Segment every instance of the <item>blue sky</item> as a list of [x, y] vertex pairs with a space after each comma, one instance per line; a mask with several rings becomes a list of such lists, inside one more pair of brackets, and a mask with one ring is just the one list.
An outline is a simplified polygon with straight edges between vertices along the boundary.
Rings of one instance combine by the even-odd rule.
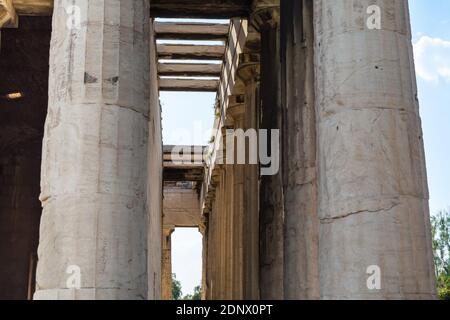
[[424, 136], [430, 194], [430, 210], [433, 215], [443, 209], [450, 207], [450, 0], [410, 0], [410, 7], [415, 55], [420, 106]]
[[[442, 209], [450, 208], [450, 0], [410, 0], [410, 6], [418, 85], [424, 136], [430, 194], [430, 210], [433, 215]], [[214, 117], [213, 106], [216, 94], [206, 93], [161, 93], [161, 100], [163, 108], [163, 135], [165, 144], [207, 144], [209, 136]], [[194, 287], [201, 283], [201, 237], [197, 230], [187, 229], [177, 229], [173, 236], [172, 244], [173, 248], [173, 271], [182, 282], [184, 294], [192, 292]]]

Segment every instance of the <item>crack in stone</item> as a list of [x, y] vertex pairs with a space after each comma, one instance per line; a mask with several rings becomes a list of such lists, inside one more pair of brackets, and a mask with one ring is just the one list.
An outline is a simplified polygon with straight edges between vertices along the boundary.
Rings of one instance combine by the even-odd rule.
[[391, 210], [401, 204], [399, 203], [395, 203], [390, 206], [391, 207], [386, 208], [382, 208], [377, 210], [362, 210], [348, 213], [340, 216], [329, 218], [324, 218], [320, 219], [320, 223], [323, 224], [330, 224], [337, 220], [344, 219], [351, 216], [367, 213], [378, 213]]

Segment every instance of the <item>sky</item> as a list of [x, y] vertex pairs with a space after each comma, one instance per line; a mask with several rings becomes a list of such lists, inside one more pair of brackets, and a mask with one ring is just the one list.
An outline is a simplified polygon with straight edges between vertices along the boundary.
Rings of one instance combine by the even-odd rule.
[[434, 214], [443, 209], [450, 208], [450, 71], [450, 0], [410, 0], [410, 7], [416, 68], [420, 107], [424, 137], [429, 189], [430, 193], [430, 212]]
[[[450, 0], [409, 0], [410, 8], [418, 88], [426, 155], [428, 179], [430, 194], [430, 211], [432, 215], [443, 209], [450, 208]], [[164, 144], [205, 144], [209, 141], [214, 115], [213, 107], [216, 94], [206, 93], [163, 93], [160, 94], [163, 110], [163, 130]], [[193, 292], [194, 287], [201, 284], [201, 269], [202, 241], [201, 236], [196, 229], [176, 229], [172, 239], [172, 251], [173, 271], [182, 284], [184, 294]]]

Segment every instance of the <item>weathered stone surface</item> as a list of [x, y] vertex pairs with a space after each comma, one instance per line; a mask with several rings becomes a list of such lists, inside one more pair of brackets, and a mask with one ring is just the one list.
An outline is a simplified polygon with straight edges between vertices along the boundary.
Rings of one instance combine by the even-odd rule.
[[[369, 30], [366, 25], [367, 16], [366, 9], [374, 2], [366, 0], [358, 1], [332, 2], [315, 0], [314, 4], [315, 28], [317, 123], [318, 127], [320, 248], [319, 255], [321, 297], [325, 299], [351, 298], [366, 299], [435, 298], [433, 261], [431, 247], [426, 172], [414, 74], [407, 1], [376, 1], [381, 8], [382, 30]], [[381, 274], [381, 290], [369, 290], [366, 284], [368, 266], [380, 266]]]
[[246, 17], [249, 13], [252, 0], [212, 0], [208, 1], [200, 0], [193, 0], [189, 1], [179, 0], [152, 0], [152, 16], [159, 17], [184, 18], [201, 18], [205, 19], [210, 18], [223, 18]]
[[[414, 73], [407, 1], [358, 0], [338, 1], [310, 0], [283, 0], [281, 13], [278, 0], [153, 1], [156, 15], [184, 16], [245, 15], [249, 20], [231, 19], [228, 37], [224, 26], [191, 24], [163, 24], [157, 33], [164, 38], [228, 39], [226, 46], [160, 45], [160, 58], [223, 58], [223, 65], [161, 64], [158, 70], [158, 52], [149, 11], [149, 0], [55, 1], [51, 50], [49, 104], [42, 155], [41, 200], [43, 206], [36, 299], [171, 299], [171, 234], [175, 227], [198, 227], [203, 235], [203, 297], [210, 299], [414, 299], [435, 297], [425, 163]], [[48, 34], [28, 23], [50, 17], [21, 17], [21, 28], [4, 31], [5, 45], [0, 53], [1, 61], [0, 171], [2, 184], [0, 199], [1, 257], [13, 262], [2, 266], [1, 285], [7, 283], [14, 297], [31, 295], [33, 290], [37, 217], [30, 218], [38, 209], [31, 200], [37, 189], [36, 171], [46, 96], [46, 80], [34, 81], [39, 74], [46, 74], [47, 45], [36, 46], [36, 41], [48, 41]], [[203, 151], [190, 156], [201, 163], [173, 165], [171, 154], [162, 148], [159, 87], [179, 90], [204, 88], [209, 83], [208, 90], [217, 90], [214, 148], [207, 157], [209, 166], [205, 169]], [[261, 176], [259, 165], [221, 164], [224, 157], [215, 147], [227, 145], [228, 129], [282, 129], [281, 152], [281, 171], [273, 176]], [[19, 15], [50, 15], [53, 8], [52, 0], [0, 0], [0, 27], [12, 21], [14, 7]], [[163, 75], [221, 75], [218, 83], [157, 79], [159, 70]], [[369, 30], [366, 25], [368, 5], [381, 7], [382, 30]], [[369, 267], [375, 266], [381, 271], [381, 289], [370, 289], [367, 285]], [[69, 267], [80, 267], [80, 288], [71, 288], [73, 276]], [[67, 5], [80, 6], [80, 24], [69, 17]], [[186, 188], [172, 188], [185, 180], [194, 182]], [[24, 66], [29, 72], [16, 71]], [[39, 107], [39, 113], [27, 106]]]
[[148, 300], [157, 300], [161, 298], [161, 283], [162, 235], [163, 231], [161, 227], [163, 223], [162, 219], [163, 201], [163, 174], [162, 169], [163, 163], [161, 109], [159, 98], [157, 68], [156, 43], [152, 30], [153, 25], [151, 22], [150, 27], [150, 109], [148, 122], [149, 128], [148, 152], [147, 161], [148, 168], [147, 183], [147, 209], [149, 214], [148, 235], [148, 256], [147, 260], [148, 276]]
[[165, 40], [199, 40], [222, 41], [226, 41], [229, 33], [229, 24], [199, 23], [194, 23], [160, 22], [155, 24], [155, 30], [158, 39]]
[[317, 195], [316, 140], [314, 85], [314, 48], [313, 11], [312, 0], [289, 0], [283, 1], [281, 9], [282, 47], [281, 51], [282, 59], [282, 113], [283, 127], [282, 158], [284, 214], [284, 299], [319, 299], [318, 234]]
[[35, 15], [50, 16], [52, 15], [54, 0], [12, 0], [14, 6], [16, 10], [19, 15]]
[[[244, 172], [245, 164], [238, 164], [237, 158], [238, 156], [237, 148], [235, 148], [233, 157], [235, 165], [231, 166], [232, 174], [231, 190], [232, 196], [232, 203], [229, 205], [230, 209], [230, 217], [231, 221], [229, 237], [231, 241], [231, 262], [230, 273], [232, 277], [231, 281], [230, 298], [234, 300], [240, 300], [244, 299], [244, 241], [245, 205], [244, 200], [245, 196], [244, 189]], [[235, 130], [244, 129], [245, 125], [245, 104], [236, 101], [246, 96], [230, 96], [231, 101], [227, 113], [230, 121], [232, 121]]]
[[[261, 176], [260, 181], [260, 267], [260, 299], [267, 299], [283, 299], [283, 215], [284, 209], [282, 183], [282, 171], [280, 170], [274, 175]], [[255, 1], [259, 3], [254, 18], [261, 33], [261, 109], [259, 129], [268, 130], [281, 130], [282, 121], [281, 114], [281, 91], [280, 46], [279, 1]], [[281, 150], [271, 150], [270, 146], [272, 142], [270, 137], [267, 148], [269, 155]]]
[[191, 188], [170, 187], [164, 186], [164, 224], [179, 227], [198, 227], [201, 223], [202, 219], [198, 194], [196, 190]]
[[162, 272], [161, 277], [162, 281], [162, 285], [161, 300], [173, 300], [172, 291], [172, 255], [171, 236], [175, 229], [166, 225], [163, 229], [162, 256]]
[[[242, 295], [244, 300], [256, 300], [260, 298], [259, 285], [259, 183], [259, 165], [249, 164], [244, 166], [242, 174], [244, 179], [242, 195], [243, 206], [242, 231], [243, 235], [242, 239], [243, 245], [242, 278], [243, 282]], [[248, 49], [249, 39], [247, 39], [245, 50], [248, 52], [240, 56], [240, 64], [237, 71], [238, 84], [236, 86], [238, 91], [242, 87], [242, 91], [245, 103], [244, 110], [244, 120], [238, 124], [246, 130], [258, 128], [259, 122], [258, 116], [260, 103], [259, 100], [259, 84], [260, 68], [258, 51], [251, 51], [255, 48]], [[250, 152], [251, 148], [249, 145], [245, 151]]]
[[[44, 208], [42, 217], [36, 299], [58, 298], [83, 299], [147, 299], [147, 235], [148, 213], [146, 209], [147, 199], [147, 159], [149, 104], [149, 21], [147, 13], [150, 5], [147, 0], [92, 2], [74, 1], [81, 9], [81, 28], [68, 28], [64, 0], [55, 1], [50, 62], [49, 105], [44, 141], [41, 189], [41, 200]], [[72, 293], [67, 287], [67, 268], [73, 265], [79, 267], [81, 272], [81, 290]]]

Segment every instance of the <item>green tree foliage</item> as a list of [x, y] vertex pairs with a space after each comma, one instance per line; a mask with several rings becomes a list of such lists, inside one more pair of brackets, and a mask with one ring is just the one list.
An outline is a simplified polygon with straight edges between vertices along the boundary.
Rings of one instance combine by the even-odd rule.
[[193, 294], [189, 294], [184, 297], [183, 300], [201, 300], [202, 293], [201, 286], [198, 286], [194, 288], [194, 292]]
[[172, 274], [172, 299], [175, 300], [181, 300], [182, 294], [182, 286], [180, 281], [176, 279], [176, 274]]
[[197, 286], [196, 288], [195, 286], [193, 297], [192, 295], [192, 300], [201, 300], [202, 294], [201, 286]]
[[431, 218], [433, 242], [434, 259], [436, 270], [437, 286], [439, 297], [444, 300], [450, 300], [450, 211], [443, 211]]

